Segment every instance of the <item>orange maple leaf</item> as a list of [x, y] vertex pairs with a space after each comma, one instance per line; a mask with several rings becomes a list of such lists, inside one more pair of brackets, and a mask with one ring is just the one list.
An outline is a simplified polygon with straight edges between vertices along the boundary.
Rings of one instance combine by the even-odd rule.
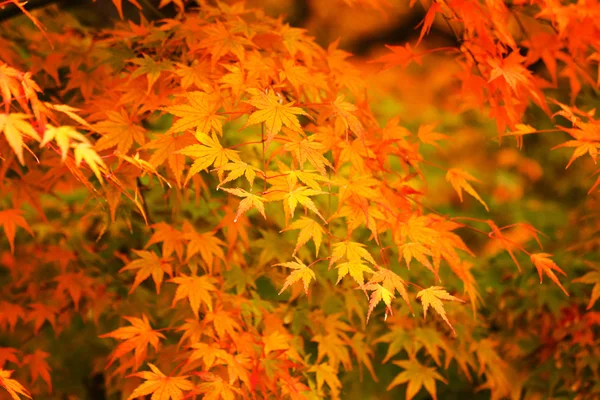
[[188, 379], [188, 375], [178, 376], [165, 376], [157, 367], [150, 363], [147, 363], [152, 372], [146, 371], [140, 372], [130, 375], [142, 378], [146, 381], [136, 388], [128, 398], [130, 400], [151, 394], [151, 400], [184, 400], [184, 392], [192, 390], [195, 386]]
[[33, 236], [33, 232], [22, 215], [24, 213], [20, 210], [16, 209], [10, 209], [6, 210], [0, 211], [0, 226], [2, 226], [9, 242], [10, 247], [13, 254], [14, 252], [14, 240], [16, 233], [16, 227], [18, 226], [24, 229], [28, 232]]
[[345, 127], [346, 135], [346, 142], [348, 139], [348, 130], [351, 130], [358, 138], [362, 139], [364, 136], [364, 127], [360, 121], [353, 113], [357, 111], [358, 108], [353, 104], [343, 101], [345, 96], [341, 95], [336, 98], [335, 102], [331, 102], [332, 107], [335, 115], [339, 117], [343, 123]]
[[181, 259], [183, 255], [185, 239], [184, 234], [170, 225], [164, 222], [160, 222], [152, 225], [151, 226], [155, 231], [144, 248], [148, 248], [153, 244], [162, 242], [162, 257], [170, 257], [174, 251], [179, 259]]
[[23, 364], [29, 366], [31, 377], [32, 383], [35, 383], [38, 377], [41, 377], [43, 381], [47, 384], [50, 392], [52, 391], [52, 386], [50, 372], [50, 368], [46, 359], [50, 354], [46, 352], [42, 351], [38, 349], [34, 351], [34, 353], [28, 355], [23, 358]]
[[187, 298], [196, 317], [198, 317], [198, 313], [200, 308], [201, 303], [204, 303], [209, 311], [212, 311], [212, 299], [210, 293], [212, 291], [217, 291], [214, 285], [217, 281], [212, 277], [207, 275], [199, 276], [189, 276], [182, 274], [179, 276], [169, 280], [169, 282], [179, 284], [172, 302], [172, 308], [179, 300]]
[[115, 111], [106, 111], [107, 119], [101, 121], [93, 125], [94, 129], [104, 135], [96, 142], [95, 147], [98, 151], [116, 147], [119, 152], [125, 154], [130, 150], [134, 142], [144, 146], [146, 139], [146, 130], [141, 126], [135, 123], [125, 110], [121, 109], [119, 112]]
[[132, 325], [119, 328], [114, 331], [98, 336], [101, 338], [113, 338], [125, 341], [119, 344], [111, 356], [108, 363], [107, 368], [115, 361], [131, 351], [134, 351], [135, 368], [138, 368], [141, 364], [147, 353], [147, 346], [150, 345], [158, 351], [159, 339], [165, 339], [164, 335], [152, 329], [146, 316], [142, 314], [142, 319], [134, 317], [123, 317]]
[[451, 184], [457, 193], [461, 202], [463, 201], [462, 191], [463, 189], [472, 196], [476, 199], [484, 206], [487, 211], [490, 211], [487, 205], [468, 182], [469, 181], [473, 181], [478, 182], [480, 181], [467, 172], [461, 169], [457, 168], [453, 168], [449, 169], [446, 175], [446, 180], [451, 183]]
[[138, 270], [135, 277], [134, 282], [129, 293], [133, 293], [137, 286], [149, 277], [152, 276], [156, 286], [157, 294], [159, 294], [165, 271], [171, 278], [173, 275], [173, 271], [170, 263], [170, 259], [160, 258], [153, 252], [138, 250], [132, 250], [141, 258], [133, 261], [122, 268], [118, 271], [121, 272], [132, 270]]
[[566, 290], [562, 285], [553, 271], [556, 271], [566, 276], [566, 274], [554, 261], [549, 258], [553, 254], [543, 253], [530, 254], [530, 259], [536, 268], [538, 272], [540, 280], [540, 285], [542, 282], [542, 274], [545, 273], [552, 281], [556, 283], [567, 296], [570, 296]]

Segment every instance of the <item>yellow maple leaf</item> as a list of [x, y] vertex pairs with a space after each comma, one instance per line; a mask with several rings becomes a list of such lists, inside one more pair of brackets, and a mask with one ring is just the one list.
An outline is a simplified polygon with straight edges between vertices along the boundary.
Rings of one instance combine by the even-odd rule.
[[410, 269], [410, 264], [413, 257], [418, 261], [424, 266], [428, 269], [433, 272], [437, 279], [440, 280], [438, 273], [429, 260], [426, 256], [433, 256], [432, 252], [426, 247], [420, 243], [406, 243], [399, 247], [399, 249], [401, 256], [400, 258], [404, 257], [408, 269]]
[[[397, 291], [408, 306], [411, 312], [413, 311], [406, 289], [406, 282], [399, 276], [389, 269], [380, 267], [377, 266], [377, 270], [366, 285], [371, 284], [379, 284], [393, 295]], [[364, 292], [364, 284], [361, 288]]]
[[89, 143], [82, 142], [80, 143], [72, 144], [73, 149], [74, 147], [75, 163], [78, 168], [84, 160], [97, 178], [100, 183], [104, 182], [103, 181], [102, 176], [107, 170], [106, 164]]
[[335, 399], [340, 397], [339, 396], [342, 385], [337, 376], [338, 373], [337, 370], [327, 363], [321, 363], [323, 364], [313, 365], [307, 372], [315, 372], [317, 380], [317, 389], [320, 394], [322, 389], [324, 382], [329, 386], [330, 394], [331, 398]]
[[416, 359], [395, 361], [393, 363], [405, 369], [398, 375], [394, 379], [388, 386], [387, 391], [398, 385], [403, 383], [408, 382], [406, 393], [406, 400], [410, 400], [424, 387], [434, 400], [437, 400], [436, 391], [436, 385], [435, 381], [438, 380], [447, 383], [447, 381], [437, 372], [435, 368], [423, 366]]
[[341, 263], [335, 266], [338, 270], [338, 279], [336, 283], [337, 285], [342, 279], [342, 278], [349, 274], [359, 285], [364, 285], [364, 277], [363, 273], [366, 272], [372, 273], [374, 272], [371, 268], [359, 261], [348, 261], [350, 262]]
[[386, 311], [385, 316], [386, 320], [388, 313], [392, 314], [391, 302], [395, 297], [392, 291], [378, 283], [373, 282], [369, 282], [359, 287], [364, 291], [372, 291], [370, 298], [369, 307], [366, 319], [367, 323], [376, 305], [381, 301], [383, 301], [386, 307]]
[[355, 261], [359, 262], [363, 259], [369, 262], [374, 265], [376, 265], [375, 261], [369, 252], [364, 248], [366, 247], [364, 244], [355, 242], [348, 241], [344, 241], [333, 245], [331, 258], [330, 261], [330, 266], [337, 261], [345, 257], [349, 261]]
[[165, 376], [157, 367], [150, 363], [147, 363], [152, 372], [144, 371], [130, 375], [142, 378], [146, 381], [138, 386], [128, 398], [130, 400], [151, 394], [151, 400], [180, 400], [184, 399], [184, 391], [191, 391], [195, 386], [187, 379], [188, 375], [180, 376]]
[[[195, 160], [187, 175], [184, 185], [196, 174], [207, 169], [212, 165], [216, 168], [219, 168], [230, 161], [241, 161], [236, 151], [234, 150], [223, 148], [220, 143], [214, 135], [210, 136], [201, 132], [197, 132], [195, 136], [201, 144], [196, 144], [183, 148], [177, 152], [196, 159]], [[221, 170], [219, 173], [222, 174]]]
[[256, 208], [260, 212], [262, 216], [266, 219], [264, 204], [265, 198], [261, 197], [245, 191], [245, 190], [237, 188], [232, 189], [226, 188], [222, 188], [223, 190], [240, 197], [244, 198], [239, 205], [238, 211], [234, 219], [234, 222], [237, 222], [238, 218], [245, 212], [251, 208]]
[[55, 127], [49, 124], [45, 126], [47, 128], [44, 134], [44, 137], [39, 146], [42, 147], [54, 140], [58, 146], [61, 152], [61, 157], [64, 162], [67, 155], [67, 152], [70, 146], [71, 140], [75, 140], [79, 142], [89, 143], [86, 137], [79, 133], [75, 128], [68, 126]]
[[324, 231], [323, 227], [318, 223], [312, 219], [307, 217], [301, 217], [300, 219], [295, 221], [289, 226], [280, 232], [291, 230], [301, 229], [300, 230], [296, 246], [293, 253], [294, 256], [300, 248], [310, 240], [312, 239], [315, 245], [316, 255], [317, 257], [320, 248]]
[[4, 114], [0, 112], [0, 132], [3, 132], [8, 143], [13, 150], [21, 164], [24, 165], [23, 147], [27, 147], [24, 144], [23, 137], [30, 137], [38, 141], [42, 140], [37, 132], [27, 120], [29, 117], [27, 114], [17, 113]]
[[453, 327], [447, 318], [445, 310], [443, 305], [442, 300], [449, 300], [461, 302], [465, 302], [458, 298], [451, 295], [445, 290], [441, 287], [437, 286], [433, 286], [426, 289], [424, 289], [418, 292], [417, 296], [418, 300], [420, 298], [423, 306], [424, 318], [426, 318], [427, 311], [430, 306], [435, 310], [450, 327], [454, 333], [456, 333]]
[[457, 193], [461, 202], [463, 201], [462, 191], [463, 189], [472, 196], [476, 199], [484, 206], [487, 211], [490, 211], [487, 205], [468, 182], [469, 181], [479, 182], [480, 181], [467, 172], [461, 169], [457, 168], [453, 168], [449, 169], [446, 175], [446, 180], [451, 183], [451, 184]]
[[307, 162], [320, 172], [324, 176], [326, 173], [326, 166], [333, 168], [332, 164], [322, 155], [329, 149], [323, 144], [315, 141], [316, 136], [312, 134], [312, 136], [284, 144], [284, 149], [291, 152], [301, 167]]
[[280, 263], [272, 266], [282, 266], [288, 268], [290, 268], [294, 270], [287, 278], [282, 289], [280, 290], [279, 294], [283, 293], [286, 288], [297, 281], [302, 280], [304, 286], [305, 292], [308, 296], [308, 287], [312, 279], [316, 279], [316, 276], [314, 272], [298, 258], [295, 256], [296, 262], [292, 262]]
[[10, 378], [13, 371], [9, 370], [5, 370], [0, 368], [0, 386], [6, 389], [9, 394], [13, 400], [20, 400], [19, 394], [31, 399], [29, 392], [16, 380]]
[[[196, 133], [207, 133], [211, 132], [223, 136], [222, 127], [225, 117], [217, 114], [221, 104], [220, 98], [200, 91], [185, 93], [187, 104], [175, 105], [163, 109], [171, 114], [180, 118], [172, 126], [167, 133], [173, 133], [180, 132], [195, 128]], [[197, 139], [202, 142], [202, 138]]]
[[262, 172], [257, 168], [252, 166], [242, 161], [237, 161], [232, 163], [228, 163], [216, 169], [219, 171], [229, 171], [227, 178], [221, 181], [217, 187], [218, 189], [223, 185], [241, 177], [244, 176], [249, 183], [250, 188], [252, 188], [254, 181], [256, 177], [256, 172]]
[[309, 196], [312, 196], [320, 194], [327, 194], [324, 192], [308, 188], [309, 187], [298, 187], [284, 196], [284, 199], [288, 201], [284, 204], [286, 204], [289, 210], [290, 217], [293, 218], [296, 206], [299, 203], [315, 213], [322, 219], [324, 223], [328, 223], [325, 219], [321, 214], [314, 203]]
[[302, 128], [296, 115], [309, 115], [301, 108], [295, 107], [290, 103], [284, 104], [282, 97], [278, 96], [271, 91], [264, 92], [257, 89], [249, 89], [248, 91], [252, 96], [247, 102], [258, 109], [250, 115], [245, 125], [248, 126], [265, 122], [266, 133], [267, 133], [266, 143], [267, 147], [272, 140], [281, 130], [283, 125], [297, 132], [302, 132]]

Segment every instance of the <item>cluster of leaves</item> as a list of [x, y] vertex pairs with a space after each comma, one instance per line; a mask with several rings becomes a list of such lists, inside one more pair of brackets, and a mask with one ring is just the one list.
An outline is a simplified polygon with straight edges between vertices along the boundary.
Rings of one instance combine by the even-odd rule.
[[[593, 285], [591, 297], [578, 286], [568, 305], [554, 314], [547, 309], [558, 300], [521, 300], [532, 291], [529, 280], [519, 287], [505, 274], [537, 272], [549, 299], [570, 296], [564, 272], [541, 246], [539, 230], [520, 220], [454, 216], [459, 202], [447, 212], [428, 205], [438, 195], [432, 184], [456, 190], [443, 201], [472, 197], [476, 215], [495, 214], [494, 206], [502, 203], [475, 191], [482, 183], [453, 156], [444, 168], [432, 160], [450, 136], [430, 121], [412, 127], [397, 116], [381, 121], [370, 93], [379, 83], [368, 71], [422, 64], [439, 55], [458, 65], [450, 85], [461, 100], [448, 107], [449, 114], [494, 121], [500, 137], [514, 136], [521, 148], [529, 138], [564, 131], [572, 138], [555, 146], [576, 148], [566, 166], [587, 153], [596, 162], [600, 131], [593, 107], [575, 101], [599, 90], [592, 71], [600, 59], [600, 5], [595, 3], [517, 2], [463, 0], [424, 2], [426, 13], [416, 45], [388, 46], [391, 52], [362, 63], [334, 42], [324, 49], [302, 30], [241, 3], [163, 0], [159, 7], [174, 6], [178, 15], [155, 22], [123, 20], [106, 29], [90, 28], [55, 7], [32, 15], [16, 0], [0, 3], [21, 9], [25, 15], [0, 27], [0, 207], [0, 220], [8, 246], [2, 252], [0, 383], [12, 397], [82, 395], [89, 375], [99, 374], [107, 393], [133, 399], [152, 394], [152, 399], [347, 398], [350, 371], [366, 369], [374, 383], [395, 372], [386, 389], [406, 384], [406, 399], [423, 389], [436, 398], [436, 383], [465, 379], [473, 389], [488, 390], [492, 398], [533, 398], [576, 392], [583, 396], [598, 396], [598, 313], [592, 310], [600, 294], [600, 274], [595, 269], [575, 280]], [[498, 166], [518, 169], [533, 181], [540, 179], [534, 161], [517, 152], [498, 155]], [[458, 45], [426, 49], [426, 39], [437, 19], [447, 26]], [[496, 296], [482, 308], [481, 284], [488, 289], [502, 283], [510, 289]], [[599, 232], [599, 219], [591, 217], [581, 235]], [[588, 209], [592, 208], [600, 179], [589, 184]], [[385, 13], [387, 2], [372, 0], [361, 5]], [[598, 247], [597, 239], [583, 243], [584, 256]], [[501, 275], [485, 271], [498, 258]], [[87, 352], [87, 361], [68, 359], [76, 352]], [[122, 0], [112, 0], [123, 18]], [[566, 363], [570, 373], [558, 373]]]

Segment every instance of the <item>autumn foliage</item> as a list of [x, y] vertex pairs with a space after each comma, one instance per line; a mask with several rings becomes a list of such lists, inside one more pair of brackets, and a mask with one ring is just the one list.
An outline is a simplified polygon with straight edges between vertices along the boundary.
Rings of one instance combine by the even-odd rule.
[[[395, 398], [590, 399], [600, 396], [600, 275], [597, 158], [600, 141], [600, 124], [595, 109], [600, 103], [600, 2], [551, 0], [507, 1], [454, 0], [395, 2], [380, 0], [309, 1], [314, 13], [301, 28], [274, 14], [293, 2], [162, 0], [158, 2], [96, 0], [96, 6], [114, 9], [117, 17], [101, 25], [85, 24], [75, 11], [54, 5], [34, 10], [16, 0], [0, 1], [0, 7], [20, 12], [0, 24], [0, 351], [0, 398], [105, 399], [338, 399]], [[392, 24], [409, 12], [422, 12], [408, 40], [372, 46], [359, 57], [345, 50], [351, 39]]]

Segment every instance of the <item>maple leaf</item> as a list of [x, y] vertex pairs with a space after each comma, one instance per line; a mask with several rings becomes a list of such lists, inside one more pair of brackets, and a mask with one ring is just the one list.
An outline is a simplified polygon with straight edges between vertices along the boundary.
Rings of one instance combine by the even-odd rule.
[[387, 315], [393, 313], [391, 306], [392, 299], [396, 297], [390, 290], [378, 283], [369, 282], [359, 287], [364, 291], [372, 291], [370, 296], [369, 307], [366, 319], [367, 324], [370, 317], [376, 305], [381, 301], [383, 301], [386, 307], [385, 317], [387, 320]]
[[433, 286], [422, 290], [417, 293], [417, 298], [420, 298], [423, 305], [424, 318], [426, 318], [427, 311], [430, 305], [436, 311], [449, 326], [456, 335], [456, 333], [453, 327], [449, 321], [446, 315], [442, 301], [443, 300], [449, 300], [461, 302], [465, 302], [458, 298], [451, 295], [445, 290], [441, 287], [437, 286]]
[[367, 261], [373, 265], [377, 265], [375, 261], [369, 252], [364, 248], [366, 247], [364, 244], [355, 242], [345, 241], [334, 244], [332, 248], [332, 254], [330, 260], [330, 267], [336, 262], [344, 257], [349, 261], [361, 262], [363, 259]]
[[169, 280], [169, 282], [179, 284], [172, 302], [172, 308], [179, 300], [187, 298], [196, 317], [198, 317], [198, 313], [200, 308], [201, 303], [204, 303], [209, 311], [212, 311], [212, 299], [210, 293], [212, 291], [217, 291], [214, 285], [217, 281], [212, 277], [207, 275], [199, 276], [189, 276], [182, 274], [179, 276]]
[[144, 146], [146, 139], [146, 130], [134, 122], [123, 108], [119, 112], [113, 111], [105, 111], [108, 118], [93, 125], [94, 129], [104, 135], [96, 142], [95, 147], [98, 151], [116, 147], [119, 152], [125, 154], [130, 150], [134, 142]]
[[156, 149], [148, 161], [155, 169], [167, 161], [169, 169], [171, 170], [177, 182], [177, 186], [181, 188], [181, 176], [182, 176], [185, 164], [185, 155], [177, 153], [180, 150], [196, 143], [196, 139], [190, 133], [185, 133], [185, 134], [177, 136], [170, 134], [165, 134], [159, 135], [145, 145], [145, 148]]
[[152, 276], [156, 286], [157, 294], [160, 293], [160, 289], [165, 272], [172, 277], [173, 271], [170, 263], [170, 259], [160, 258], [155, 254], [157, 253], [141, 250], [133, 250], [133, 252], [141, 258], [131, 262], [119, 270], [119, 273], [130, 270], [138, 270], [131, 289], [129, 293], [133, 293], [137, 286], [149, 277]]
[[221, 181], [217, 187], [218, 189], [223, 185], [241, 177], [244, 176], [247, 180], [249, 184], [250, 188], [252, 188], [256, 176], [256, 172], [261, 172], [261, 170], [246, 163], [241, 161], [238, 161], [233, 163], [228, 163], [222, 166], [217, 169], [219, 171], [229, 171], [227, 178]]
[[232, 317], [233, 313], [227, 311], [222, 309], [220, 306], [216, 311], [210, 311], [206, 313], [204, 318], [203, 323], [212, 323], [217, 335], [221, 340], [226, 338], [226, 333], [231, 339], [236, 339], [237, 337], [236, 331], [241, 330], [241, 327], [237, 321]]
[[295, 255], [300, 248], [312, 239], [315, 245], [316, 255], [317, 257], [320, 248], [324, 231], [323, 227], [311, 218], [305, 217], [301, 217], [300, 219], [295, 221], [282, 231], [281, 232], [292, 230], [300, 229], [295, 249], [292, 255]]
[[153, 244], [162, 242], [162, 255], [164, 258], [170, 257], [173, 252], [175, 252], [180, 260], [183, 256], [184, 242], [186, 238], [184, 234], [165, 222], [161, 222], [151, 225], [151, 226], [155, 231], [144, 248], [148, 248]]
[[113, 338], [125, 341], [118, 345], [109, 359], [108, 368], [118, 359], [131, 351], [134, 351], [135, 368], [140, 366], [147, 353], [147, 346], [150, 345], [158, 351], [159, 339], [166, 339], [163, 334], [152, 329], [146, 316], [142, 314], [142, 319], [134, 317], [124, 317], [132, 326], [122, 327], [111, 332], [98, 336], [101, 338]]
[[74, 149], [75, 161], [77, 167], [80, 166], [82, 161], [85, 161], [94, 174], [97, 178], [100, 183], [104, 182], [103, 181], [102, 176], [107, 170], [106, 164], [89, 143], [82, 142], [82, 143], [71, 144]]
[[44, 382], [48, 385], [49, 391], [52, 391], [52, 387], [50, 373], [50, 368], [46, 360], [50, 354], [46, 352], [39, 350], [35, 350], [34, 353], [28, 355], [23, 358], [23, 364], [29, 366], [32, 381], [34, 384], [38, 377], [41, 377]]
[[420, 43], [426, 34], [429, 34], [437, 13], [443, 13], [442, 7], [440, 3], [434, 2], [429, 8], [423, 20], [417, 27], [422, 24], [422, 28], [416, 46]]
[[334, 115], [337, 115], [342, 121], [344, 125], [346, 133], [346, 141], [348, 138], [348, 130], [351, 130], [358, 138], [362, 139], [364, 136], [364, 128], [358, 118], [353, 114], [358, 108], [354, 105], [350, 103], [343, 101], [345, 96], [341, 95], [336, 98], [336, 100], [331, 103], [334, 111]]
[[386, 45], [384, 46], [393, 52], [390, 54], [386, 54], [370, 62], [374, 62], [381, 63], [385, 64], [384, 69], [388, 69], [400, 64], [401, 68], [405, 68], [413, 61], [421, 66], [421, 56], [414, 53], [414, 51], [408, 42], [403, 46], [398, 46]]
[[330, 365], [326, 363], [321, 363], [323, 364], [313, 365], [307, 372], [315, 372], [317, 380], [317, 390], [321, 392], [323, 384], [325, 383], [329, 386], [330, 392], [332, 398], [338, 398], [339, 396], [342, 385], [337, 376], [337, 371]]
[[[376, 295], [372, 293], [371, 301], [367, 318], [367, 323], [370, 314], [379, 301], [383, 300], [387, 307], [386, 315], [389, 310], [391, 314], [391, 299], [395, 297], [394, 293], [397, 291], [408, 306], [411, 312], [413, 311], [406, 289], [406, 282], [399, 276], [390, 269], [386, 268], [378, 267], [376, 271], [367, 284], [360, 287], [366, 294], [366, 290], [374, 290], [380, 292]], [[386, 292], [392, 293], [391, 298]], [[378, 287], [381, 286], [385, 291]]]
[[432, 145], [439, 149], [440, 147], [436, 141], [448, 139], [447, 135], [432, 131], [438, 123], [433, 123], [431, 124], [424, 124], [419, 127], [417, 135], [420, 141], [423, 143]]
[[16, 233], [16, 226], [20, 227], [24, 229], [33, 236], [33, 232], [22, 215], [24, 213], [20, 210], [16, 209], [10, 209], [6, 210], [0, 211], [0, 224], [3, 228], [10, 245], [11, 253], [14, 253], [14, 241]]
[[56, 316], [58, 309], [54, 306], [48, 305], [40, 303], [29, 304], [31, 309], [28, 313], [27, 318], [28, 321], [34, 321], [34, 333], [37, 333], [43, 325], [45, 321], [48, 321], [52, 327], [56, 330]]
[[9, 370], [5, 370], [0, 368], [0, 386], [6, 389], [8, 393], [9, 393], [13, 400], [20, 400], [19, 394], [31, 399], [29, 392], [16, 380], [10, 378], [13, 371]]
[[188, 359], [187, 363], [190, 364], [197, 360], [202, 360], [206, 369], [209, 370], [218, 363], [226, 363], [227, 356], [229, 355], [226, 351], [222, 349], [206, 343], [194, 343], [191, 347], [193, 350]]
[[490, 211], [487, 205], [468, 182], [468, 181], [472, 181], [479, 182], [477, 179], [467, 172], [461, 169], [453, 168], [449, 169], [446, 175], [446, 180], [451, 183], [451, 184], [457, 193], [461, 202], [463, 201], [462, 192], [462, 188], [476, 199], [484, 206], [487, 211]]
[[313, 166], [317, 171], [323, 175], [326, 175], [326, 166], [333, 169], [332, 164], [322, 154], [327, 151], [327, 147], [323, 144], [315, 141], [316, 135], [312, 135], [307, 138], [303, 138], [300, 140], [296, 140], [285, 144], [284, 149], [291, 152], [301, 167], [307, 162]]
[[190, 240], [187, 247], [187, 251], [186, 260], [189, 261], [195, 254], [199, 253], [206, 264], [212, 268], [214, 257], [224, 260], [225, 256], [221, 247], [225, 245], [225, 244], [222, 240], [214, 236], [215, 232], [205, 232], [201, 234], [198, 234], [191, 225], [186, 221], [183, 228], [183, 238]]
[[233, 400], [243, 395], [242, 394], [241, 390], [233, 386], [229, 383], [219, 376], [208, 372], [195, 373], [209, 382], [204, 382], [198, 385], [192, 393], [202, 393], [206, 395], [201, 398], [208, 400], [216, 400], [220, 399], [225, 400]]
[[17, 349], [9, 347], [0, 347], [0, 369], [2, 368], [7, 361], [16, 364], [20, 364], [19, 358], [17, 356]]
[[131, 59], [128, 61], [139, 66], [136, 70], [131, 73], [130, 80], [146, 74], [148, 84], [147, 93], [149, 93], [156, 82], [159, 78], [162, 72], [171, 71], [173, 70], [173, 64], [169, 61], [164, 61], [158, 62], [144, 53], [142, 58]]
[[556, 283], [567, 296], [570, 296], [566, 290], [562, 285], [553, 271], [556, 271], [566, 276], [566, 274], [554, 261], [549, 258], [553, 254], [543, 253], [530, 254], [530, 259], [536, 268], [538, 272], [540, 280], [540, 285], [542, 282], [542, 274], [545, 273], [550, 279]]
[[591, 271], [580, 277], [573, 280], [572, 282], [582, 283], [589, 284], [594, 284], [591, 295], [590, 300], [586, 308], [588, 311], [593, 307], [595, 303], [600, 297], [600, 266], [595, 266], [593, 271]]
[[196, 132], [195, 136], [201, 144], [197, 144], [185, 147], [177, 152], [196, 159], [189, 171], [184, 184], [186, 185], [193, 175], [207, 169], [212, 165], [216, 168], [219, 168], [230, 161], [241, 161], [236, 151], [234, 150], [223, 148], [213, 133], [212, 138], [203, 132]]
[[237, 222], [240, 216], [253, 207], [257, 209], [266, 220], [266, 216], [264, 206], [264, 201], [267, 201], [264, 198], [245, 191], [245, 190], [237, 188], [232, 189], [226, 188], [221, 188], [227, 192], [243, 198], [239, 205], [238, 211], [233, 222]]
[[336, 283], [337, 285], [342, 279], [342, 278], [349, 274], [359, 285], [364, 285], [364, 278], [363, 273], [366, 272], [372, 273], [374, 272], [371, 268], [359, 261], [348, 261], [350, 262], [341, 263], [335, 266], [338, 270], [338, 279]]
[[250, 115], [244, 127], [264, 122], [267, 134], [266, 145], [268, 146], [272, 140], [281, 130], [283, 125], [297, 132], [302, 133], [302, 128], [296, 115], [309, 115], [301, 108], [292, 106], [293, 103], [284, 104], [283, 99], [280, 95], [276, 95], [273, 91], [269, 90], [266, 92], [255, 89], [249, 89], [248, 91], [252, 96], [247, 102], [258, 109]]
[[139, 372], [129, 376], [133, 376], [140, 377], [146, 381], [136, 388], [128, 398], [130, 400], [151, 394], [151, 400], [184, 400], [184, 392], [192, 390], [195, 386], [188, 379], [188, 375], [178, 376], [165, 376], [157, 367], [150, 363], [147, 363], [152, 372], [146, 371]]
[[299, 187], [289, 192], [284, 197], [287, 201], [286, 203], [289, 208], [289, 212], [291, 217], [293, 218], [295, 209], [298, 203], [299, 203], [315, 213], [322, 219], [325, 224], [327, 224], [327, 222], [316, 207], [315, 203], [308, 197], [321, 194], [326, 194], [326, 192], [321, 191], [308, 188], [309, 187]]
[[39, 146], [42, 147], [49, 143], [50, 141], [55, 140], [61, 152], [61, 157], [63, 161], [66, 159], [67, 153], [72, 139], [81, 142], [88, 142], [87, 138], [72, 127], [68, 126], [54, 127], [50, 125], [46, 125], [46, 130], [44, 134], [44, 137]]
[[312, 279], [316, 279], [316, 276], [309, 266], [305, 265], [299, 258], [295, 257], [296, 262], [292, 262], [280, 263], [272, 266], [281, 266], [293, 269], [290, 275], [287, 277], [283, 287], [278, 294], [284, 293], [283, 292], [286, 288], [297, 281], [302, 280], [304, 287], [306, 295], [308, 295], [308, 287]]
[[408, 382], [406, 393], [406, 399], [411, 400], [419, 391], [423, 386], [434, 400], [437, 400], [436, 389], [436, 385], [435, 381], [438, 380], [447, 384], [447, 382], [442, 376], [437, 373], [435, 368], [423, 366], [415, 359], [409, 360], [393, 361], [394, 364], [399, 366], [405, 370], [396, 376], [392, 382], [388, 385], [387, 390], [389, 390], [398, 385]]
[[[165, 108], [164, 110], [175, 116], [180, 117], [172, 126], [167, 133], [172, 133], [184, 131], [195, 128], [195, 133], [215, 133], [222, 137], [223, 134], [222, 127], [225, 117], [217, 114], [220, 107], [221, 101], [219, 98], [213, 95], [198, 91], [185, 93], [187, 104], [176, 105]], [[197, 137], [199, 142], [204, 142], [205, 137]]]
[[27, 114], [17, 113], [4, 114], [0, 112], [0, 132], [3, 132], [8, 143], [13, 150], [19, 161], [23, 166], [24, 164], [23, 147], [25, 147], [23, 138], [28, 137], [32, 138], [38, 141], [38, 142], [42, 140], [38, 133], [27, 120], [29, 117]]
[[19, 319], [24, 319], [25, 313], [24, 309], [20, 305], [2, 301], [0, 303], [0, 307], [3, 311], [0, 314], [0, 326], [4, 331], [6, 328], [6, 324], [11, 332], [13, 332], [17, 323]]
[[423, 245], [419, 243], [406, 243], [399, 247], [400, 255], [405, 259], [408, 269], [410, 269], [410, 263], [413, 257], [418, 261], [424, 266], [434, 273], [437, 279], [440, 280], [438, 273], [429, 260], [426, 256], [433, 256], [432, 252], [428, 248]]
[[204, 33], [208, 36], [199, 42], [197, 46], [200, 48], [206, 48], [211, 55], [211, 62], [213, 66], [216, 65], [217, 61], [228, 53], [233, 53], [242, 62], [245, 58], [246, 51], [244, 46], [255, 46], [252, 42], [245, 37], [237, 35], [230, 29], [218, 20], [216, 23], [210, 24], [206, 24], [204, 28]]

